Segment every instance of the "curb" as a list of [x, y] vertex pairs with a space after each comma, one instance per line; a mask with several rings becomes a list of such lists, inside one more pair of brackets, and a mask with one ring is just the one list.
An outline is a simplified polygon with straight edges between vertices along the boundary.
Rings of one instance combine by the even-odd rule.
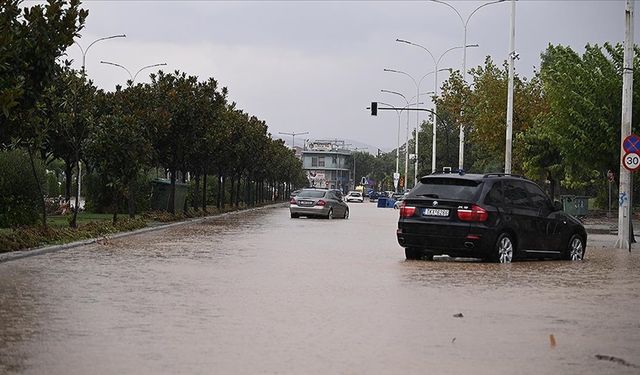
[[612, 229], [604, 228], [588, 228], [587, 226], [586, 230], [587, 234], [609, 234], [613, 235], [617, 234], [617, 228], [610, 228]]
[[147, 227], [128, 232], [121, 232], [106, 236], [96, 238], [80, 240], [75, 242], [59, 245], [54, 245], [28, 249], [5, 253], [0, 253], [0, 263], [6, 262], [23, 258], [56, 252], [64, 250], [92, 244], [102, 239], [114, 239], [141, 234], [188, 224], [194, 224], [215, 218], [219, 218], [232, 215], [249, 212], [278, 207], [289, 203], [283, 202], [264, 206], [207, 216], [189, 219], [182, 221], [159, 225], [151, 227]]

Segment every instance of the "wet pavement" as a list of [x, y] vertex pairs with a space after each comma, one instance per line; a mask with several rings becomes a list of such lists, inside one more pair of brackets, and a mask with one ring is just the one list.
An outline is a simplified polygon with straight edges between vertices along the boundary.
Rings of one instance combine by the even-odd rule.
[[243, 213], [0, 264], [0, 374], [308, 374], [638, 374], [640, 370], [640, 244], [631, 252], [611, 249], [616, 236], [590, 235], [585, 262], [547, 261], [523, 262], [506, 265], [456, 261], [406, 261], [395, 239], [397, 210], [376, 208], [373, 203], [351, 204], [350, 220], [290, 219], [286, 208], [273, 208]]

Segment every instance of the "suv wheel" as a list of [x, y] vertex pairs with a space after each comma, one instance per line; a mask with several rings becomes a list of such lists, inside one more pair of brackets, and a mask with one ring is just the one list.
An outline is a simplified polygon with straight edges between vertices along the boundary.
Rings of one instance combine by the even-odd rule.
[[513, 259], [514, 251], [514, 244], [509, 234], [505, 233], [501, 233], [496, 242], [494, 255], [495, 259], [498, 263], [511, 263]]
[[421, 259], [422, 255], [422, 251], [421, 253], [420, 249], [414, 248], [405, 248], [405, 255], [407, 260], [417, 260]]
[[565, 255], [565, 259], [574, 261], [583, 260], [585, 251], [584, 247], [584, 243], [582, 239], [578, 234], [571, 235]]

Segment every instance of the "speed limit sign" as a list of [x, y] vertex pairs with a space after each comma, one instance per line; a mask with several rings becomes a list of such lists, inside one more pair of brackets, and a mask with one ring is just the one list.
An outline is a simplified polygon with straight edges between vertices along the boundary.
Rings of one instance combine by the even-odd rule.
[[634, 171], [640, 168], [640, 157], [637, 153], [631, 152], [630, 153], [626, 153], [623, 158], [623, 166], [630, 171]]

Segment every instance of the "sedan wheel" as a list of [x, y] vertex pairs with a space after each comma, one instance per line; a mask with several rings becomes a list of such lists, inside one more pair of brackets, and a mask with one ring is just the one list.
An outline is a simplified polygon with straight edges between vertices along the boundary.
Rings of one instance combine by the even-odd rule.
[[333, 219], [333, 211], [334, 210], [330, 209], [327, 215], [327, 219], [329, 219], [329, 220]]
[[347, 219], [349, 218], [349, 211], [347, 208], [345, 211], [344, 217], [342, 218]]
[[496, 261], [500, 263], [511, 263], [513, 259], [514, 249], [513, 241], [509, 235], [503, 232], [498, 238], [496, 245]]
[[582, 239], [579, 235], [575, 234], [570, 239], [567, 251], [566, 258], [569, 260], [576, 261], [583, 260], [585, 251], [584, 244]]

